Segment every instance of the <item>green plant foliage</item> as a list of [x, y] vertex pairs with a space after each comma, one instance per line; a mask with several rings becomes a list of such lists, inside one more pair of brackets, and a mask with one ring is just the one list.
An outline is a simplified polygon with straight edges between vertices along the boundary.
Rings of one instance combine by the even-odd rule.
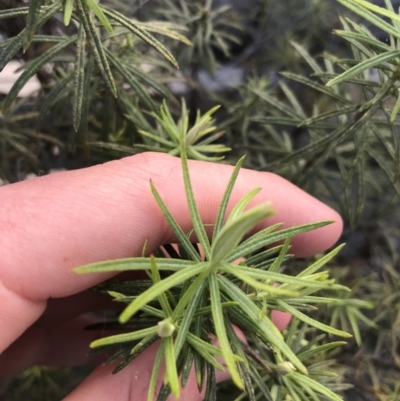
[[[198, 111], [193, 127], [189, 128], [189, 117], [185, 102], [182, 100], [181, 117], [178, 123], [175, 122], [165, 102], [160, 108], [159, 113], [152, 112], [151, 114], [157, 123], [157, 129], [151, 132], [143, 130], [138, 130], [141, 135], [151, 140], [156, 145], [136, 145], [144, 149], [155, 151], [165, 151], [172, 155], [176, 156], [180, 154], [180, 144], [179, 146], [180, 137], [183, 133], [185, 147], [188, 157], [199, 160], [210, 161], [215, 161], [220, 160], [224, 157], [209, 157], [203, 153], [220, 153], [227, 152], [231, 149], [221, 144], [211, 143], [220, 137], [225, 133], [222, 131], [214, 133], [216, 129], [212, 115], [219, 107], [215, 107], [203, 115]], [[207, 138], [202, 138], [208, 136]]]
[[[117, 10], [92, 1], [77, 0], [73, 2], [50, 1], [45, 4], [32, 2], [29, 7], [21, 7], [14, 10], [0, 10], [0, 19], [9, 19], [26, 15], [31, 22], [21, 33], [0, 43], [0, 71], [25, 46], [29, 50], [33, 47], [42, 45], [44, 50], [40, 55], [24, 64], [22, 72], [5, 98], [0, 104], [4, 115], [8, 115], [21, 90], [30, 78], [43, 73], [49, 63], [53, 65], [51, 74], [45, 80], [42, 91], [35, 96], [40, 109], [36, 117], [38, 131], [44, 130], [49, 119], [49, 111], [56, 116], [62, 110], [63, 119], [70, 119], [72, 124], [67, 141], [58, 139], [53, 130], [54, 142], [60, 142], [65, 152], [74, 151], [78, 146], [87, 155], [90, 149], [96, 154], [104, 155], [111, 152], [135, 153], [132, 143], [140, 140], [138, 129], [153, 129], [142, 113], [157, 111], [162, 98], [172, 100], [173, 96], [166, 86], [157, 79], [159, 73], [166, 70], [171, 72], [178, 65], [169, 51], [152, 33], [183, 42], [187, 47], [190, 43], [181, 33], [185, 28], [177, 24], [149, 21], [143, 22], [127, 17]], [[70, 18], [69, 28], [61, 27], [57, 35], [42, 34], [44, 24], [53, 18], [61, 9], [64, 4], [67, 22]], [[101, 15], [106, 16], [112, 27], [112, 32], [104, 31], [95, 18], [108, 27]], [[3, 170], [3, 176], [9, 181], [15, 181], [15, 173]], [[135, 113], [135, 122], [139, 118], [142, 124], [133, 124], [129, 118], [130, 113]], [[14, 143], [22, 150], [29, 137]], [[99, 110], [99, 97], [108, 99]], [[33, 6], [39, 15], [32, 20]], [[169, 65], [161, 61], [157, 54], [164, 56]], [[65, 110], [72, 110], [72, 116], [65, 116]], [[103, 123], [103, 129], [99, 134], [98, 125]], [[151, 95], [152, 91], [158, 94], [158, 100]], [[151, 73], [143, 70], [151, 67]], [[112, 111], [113, 107], [117, 108], [116, 114]], [[29, 36], [29, 43], [24, 41]], [[72, 108], [67, 104], [72, 101]], [[138, 100], [132, 102], [132, 97]]]
[[[0, 182], [18, 182], [33, 173], [40, 176], [56, 168], [79, 168], [149, 150], [201, 160], [237, 164], [224, 196], [210, 239], [198, 215], [187, 169], [184, 176], [194, 228], [205, 253], [204, 260], [189, 234], [181, 230], [153, 185], [153, 195], [179, 241], [178, 249], [168, 244], [146, 257], [95, 264], [97, 271], [147, 270], [149, 278], [138, 282], [111, 280], [96, 287], [127, 306], [120, 322], [109, 320], [106, 327], [126, 330], [118, 338], [100, 339], [100, 346], [91, 352], [112, 351], [109, 361], [119, 361], [117, 372], [158, 339], [160, 344], [148, 394], [153, 393], [161, 364], [168, 363], [168, 376], [158, 395], [160, 401], [186, 384], [193, 366], [198, 384], [205, 392], [205, 399], [299, 401], [336, 399], [341, 396], [350, 401], [397, 401], [400, 396], [400, 272], [400, 239], [399, 52], [400, 26], [397, 0], [280, 0], [229, 1], [215, 0], [34, 0], [2, 0], [0, 4], [0, 52], [0, 71], [15, 59], [22, 61], [21, 74], [10, 91], [0, 95]], [[226, 206], [240, 166], [279, 174], [340, 211], [345, 220], [344, 249], [302, 261], [290, 257], [290, 238], [315, 226], [282, 228], [276, 224], [244, 240], [242, 234], [271, 212], [271, 204], [252, 210], [245, 209], [260, 189], [251, 190], [227, 216]], [[9, 400], [62, 399], [74, 370], [46, 371], [39, 369], [0, 384], [0, 398]], [[289, 328], [279, 334], [270, 323], [273, 309], [290, 312], [294, 316]], [[216, 385], [214, 368], [233, 371], [233, 381]], [[34, 76], [41, 88], [23, 98], [21, 88]], [[248, 345], [239, 341], [232, 324], [244, 329]], [[350, 331], [346, 346], [335, 335]], [[33, 383], [32, 394], [14, 389]], [[243, 255], [247, 259], [238, 266], [232, 263]], [[216, 335], [223, 340], [217, 345], [209, 335]], [[227, 367], [216, 359], [224, 355]], [[333, 278], [351, 290], [335, 285]]]
[[[357, 33], [359, 41], [366, 39], [363, 44], [352, 46], [354, 59], [360, 61], [352, 67], [348, 59], [342, 59], [326, 54], [324, 69], [298, 44], [292, 44], [314, 71], [310, 78], [288, 72], [281, 73], [285, 79], [305, 86], [318, 95], [319, 101], [310, 112], [306, 111], [297, 96], [285, 82], [280, 83], [280, 89], [285, 97], [284, 101], [276, 99], [276, 92], [269, 89], [252, 89], [261, 102], [268, 105], [268, 110], [249, 118], [262, 129], [253, 130], [249, 135], [255, 145], [245, 146], [258, 154], [260, 169], [272, 170], [286, 176], [306, 189], [325, 199], [334, 199], [344, 215], [353, 227], [357, 224], [363, 210], [367, 197], [376, 197], [381, 195], [377, 190], [385, 179], [395, 195], [400, 196], [399, 178], [400, 154], [399, 140], [393, 112], [388, 112], [387, 105], [397, 100], [397, 68], [395, 63], [389, 63], [400, 54], [387, 45], [382, 45], [358, 24], [342, 20], [344, 29], [335, 33], [354, 43], [353, 35]], [[297, 149], [295, 144], [291, 143], [287, 133], [288, 128], [301, 130], [308, 137], [305, 145]], [[378, 82], [372, 81], [368, 74], [372, 67], [378, 70]], [[345, 72], [335, 72], [344, 68]], [[365, 174], [367, 165], [370, 171]]]
[[199, 66], [203, 66], [210, 71], [214, 73], [218, 67], [218, 63], [215, 55], [215, 51], [220, 51], [226, 57], [230, 57], [230, 46], [233, 44], [240, 44], [240, 40], [239, 33], [242, 29], [239, 19], [228, 4], [217, 8], [213, 7], [213, 0], [204, 0], [200, 2], [192, 2], [167, 0], [162, 2], [162, 7], [158, 12], [170, 21], [179, 24], [183, 24], [188, 27], [188, 34], [191, 39], [192, 45], [183, 49], [179, 61], [185, 65], [190, 65], [197, 70]]
[[[329, 389], [307, 376], [307, 369], [290, 347], [262, 308], [267, 304], [272, 308], [287, 312], [309, 325], [338, 336], [349, 337], [347, 333], [321, 323], [309, 317], [298, 309], [300, 305], [318, 303], [319, 298], [309, 296], [323, 289], [333, 291], [347, 289], [333, 282], [325, 272], [318, 272], [342, 247], [337, 248], [296, 276], [292, 276], [279, 273], [281, 263], [286, 259], [285, 255], [288, 248], [288, 241], [291, 237], [329, 224], [325, 222], [278, 230], [279, 225], [268, 228], [244, 240], [244, 236], [259, 223], [273, 213], [269, 205], [261, 205], [246, 211], [242, 211], [256, 193], [245, 197], [233, 210], [225, 225], [221, 225], [226, 213], [226, 208], [241, 162], [237, 164], [220, 206], [211, 245], [207, 236], [197, 208], [191, 185], [187, 162], [185, 130], [181, 130], [179, 140], [186, 195], [195, 232], [206, 257], [202, 261], [195, 247], [190, 243], [188, 235], [178, 226], [153, 185], [152, 190], [159, 205], [179, 241], [182, 259], [160, 259], [153, 256], [105, 262], [84, 266], [74, 270], [79, 273], [110, 271], [145, 270], [151, 279], [146, 290], [134, 296], [120, 292], [114, 283], [111, 294], [119, 301], [128, 301], [128, 305], [118, 318], [121, 324], [133, 325], [145, 315], [155, 318], [154, 326], [97, 340], [90, 345], [94, 348], [128, 343], [127, 353], [116, 352], [123, 367], [132, 359], [129, 350], [141, 342], [150, 343], [156, 334], [162, 339], [153, 370], [148, 399], [153, 400], [154, 386], [163, 359], [167, 367], [164, 382], [168, 384], [171, 392], [178, 398], [182, 373], [179, 362], [189, 351], [199, 358], [202, 366], [209, 364], [217, 368], [222, 368], [214, 357], [223, 356], [233, 381], [239, 388], [246, 389], [253, 383], [249, 362], [245, 356], [243, 343], [239, 340], [232, 327], [233, 322], [253, 336], [265, 347], [273, 347], [278, 359], [276, 372], [280, 372], [289, 394], [296, 393], [295, 385], [305, 385], [308, 393], [323, 395], [332, 401], [341, 399]], [[287, 239], [287, 245], [278, 247], [274, 258], [258, 261], [255, 257], [265, 246], [283, 239]], [[216, 387], [208, 376], [198, 382], [199, 387]], [[214, 333], [218, 339], [219, 349], [212, 345], [209, 333]], [[231, 264], [238, 258], [247, 258], [247, 262], [242, 262], [238, 265]], [[197, 376], [202, 377], [203, 373], [196, 368]], [[199, 308], [205, 311], [199, 316]], [[163, 272], [168, 274], [161, 278]]]

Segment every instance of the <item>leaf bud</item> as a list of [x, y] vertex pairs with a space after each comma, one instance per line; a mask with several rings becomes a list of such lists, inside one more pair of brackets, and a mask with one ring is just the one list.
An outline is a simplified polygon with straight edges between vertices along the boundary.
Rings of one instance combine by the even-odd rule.
[[277, 364], [276, 370], [280, 375], [285, 376], [293, 372], [295, 369], [294, 365], [290, 362], [286, 361], [285, 362], [281, 362]]
[[169, 337], [173, 334], [175, 330], [175, 326], [172, 324], [171, 319], [172, 318], [167, 318], [159, 322], [158, 323], [157, 334], [162, 338]]

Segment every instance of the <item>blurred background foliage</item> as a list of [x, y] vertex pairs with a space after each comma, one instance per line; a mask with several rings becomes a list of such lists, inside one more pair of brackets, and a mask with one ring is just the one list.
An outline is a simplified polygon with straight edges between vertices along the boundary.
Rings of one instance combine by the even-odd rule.
[[[280, 0], [101, 0], [99, 4], [93, 0], [3, 0], [0, 4], [0, 71], [13, 59], [21, 62], [21, 74], [10, 91], [0, 95], [0, 178], [4, 184], [22, 180], [30, 176], [47, 174], [56, 169], [76, 169], [151, 149], [176, 154], [176, 139], [166, 128], [171, 121], [178, 127], [190, 126], [192, 134], [187, 144], [191, 157], [209, 160], [227, 152], [223, 162], [233, 164], [246, 152], [245, 167], [280, 174], [341, 212], [347, 224], [342, 240], [348, 244], [330, 266], [331, 272], [340, 282], [353, 290], [337, 303], [308, 312], [322, 322], [353, 333], [354, 337], [346, 346], [322, 352], [311, 361], [319, 369], [329, 371], [324, 379], [330, 389], [343, 392], [344, 399], [358, 401], [394, 401], [400, 399], [400, 196], [399, 92], [400, 21], [383, 15], [354, 0]], [[0, 389], [6, 400], [59, 400], [69, 386], [74, 386], [87, 372], [36, 367], [13, 379], [1, 381]], [[312, 328], [293, 328], [286, 336], [298, 336], [296, 345], [306, 346], [316, 336]], [[28, 95], [19, 96], [21, 89], [32, 76], [38, 80], [39, 88]], [[219, 399], [234, 399], [235, 390], [227, 383], [220, 387]], [[366, 2], [397, 11], [400, 4], [396, 0]], [[296, 271], [304, 261], [296, 261], [286, 269]]]

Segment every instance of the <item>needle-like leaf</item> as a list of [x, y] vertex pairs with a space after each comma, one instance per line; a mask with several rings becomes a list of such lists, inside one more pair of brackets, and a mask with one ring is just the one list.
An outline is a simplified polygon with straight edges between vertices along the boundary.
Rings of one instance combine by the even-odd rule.
[[190, 214], [196, 234], [205, 254], [207, 260], [210, 260], [211, 255], [210, 252], [210, 243], [206, 232], [196, 203], [194, 194], [192, 186], [190, 179], [189, 172], [186, 149], [185, 142], [184, 133], [182, 132], [179, 140], [180, 144], [180, 148], [182, 164], [182, 169], [184, 181], [186, 195]]
[[[2, 51], [0, 61], [0, 72], [2, 71], [9, 61], [13, 59], [13, 58], [22, 47], [25, 36], [25, 28], [14, 38], [12, 40], [6, 48]], [[56, 1], [56, 2], [43, 10], [38, 17], [35, 26], [35, 30], [37, 30], [46, 22], [51, 18], [60, 10], [62, 6], [61, 1]]]
[[224, 226], [216, 237], [211, 248], [211, 263], [216, 265], [234, 251], [239, 243], [247, 232], [249, 231], [262, 221], [273, 214], [270, 205], [266, 204], [267, 205], [260, 205], [254, 208], [231, 220]]
[[64, 9], [64, 22], [65, 26], [68, 26], [70, 23], [72, 15], [73, 9], [74, 0], [65, 0]]
[[104, 13], [129, 30], [151, 46], [158, 52], [162, 55], [173, 65], [177, 68], [179, 68], [178, 64], [176, 60], [173, 56], [165, 47], [165, 46], [151, 35], [144, 29], [136, 25], [135, 22], [126, 17], [122, 14], [117, 11], [107, 7], [103, 7]]
[[73, 95], [72, 99], [73, 105], [73, 124], [76, 132], [78, 129], [80, 124], [83, 101], [84, 94], [85, 70], [85, 66], [86, 54], [85, 50], [86, 42], [86, 36], [85, 31], [82, 24], [81, 26], [80, 24], [78, 32], [77, 47], [75, 63], [74, 76]]
[[26, 22], [26, 26], [24, 30], [25, 32], [23, 43], [23, 52], [25, 53], [31, 42], [34, 34], [36, 30], [37, 19], [40, 13], [40, 7], [42, 3], [42, 0], [31, 0], [29, 4], [29, 11]]
[[233, 381], [239, 388], [243, 388], [243, 383], [240, 377], [236, 363], [233, 358], [232, 350], [230, 345], [225, 326], [225, 320], [221, 305], [218, 282], [216, 273], [212, 272], [209, 277], [209, 280], [211, 303], [212, 314], [217, 337], [227, 366], [230, 374]]
[[111, 25], [106, 16], [105, 16], [101, 6], [98, 5], [96, 0], [84, 0], [89, 8], [91, 9], [105, 28], [111, 33], [113, 32], [113, 29]]
[[134, 300], [122, 313], [119, 318], [119, 322], [123, 323], [127, 322], [142, 306], [147, 305], [151, 301], [156, 298], [161, 294], [169, 289], [182, 283], [194, 276], [202, 272], [208, 264], [201, 262], [197, 264], [186, 268], [153, 285], [151, 288], [145, 291]]
[[77, 37], [75, 35], [55, 45], [43, 54], [34, 60], [30, 66], [26, 69], [24, 71], [15, 82], [4, 101], [2, 110], [4, 114], [9, 110], [13, 102], [22, 88], [23, 88], [28, 81], [43, 65], [49, 61], [56, 55], [64, 49], [69, 46], [76, 41]]
[[97, 32], [95, 24], [92, 16], [89, 10], [84, 2], [86, 0], [76, 0], [77, 7], [80, 20], [84, 27], [85, 31], [87, 37], [95, 58], [98, 67], [100, 72], [104, 79], [107, 86], [115, 98], [117, 96], [117, 92], [113, 76], [109, 66], [101, 40]]

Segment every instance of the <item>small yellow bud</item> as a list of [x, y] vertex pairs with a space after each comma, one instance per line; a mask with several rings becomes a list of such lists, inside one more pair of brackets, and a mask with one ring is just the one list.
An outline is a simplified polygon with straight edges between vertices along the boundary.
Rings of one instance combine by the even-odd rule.
[[276, 370], [280, 375], [285, 376], [293, 372], [295, 369], [294, 365], [290, 362], [286, 361], [287, 362], [281, 362], [277, 364]]
[[157, 333], [161, 338], [169, 337], [173, 334], [175, 330], [175, 326], [172, 324], [171, 319], [172, 318], [167, 318], [159, 322], [158, 323]]

